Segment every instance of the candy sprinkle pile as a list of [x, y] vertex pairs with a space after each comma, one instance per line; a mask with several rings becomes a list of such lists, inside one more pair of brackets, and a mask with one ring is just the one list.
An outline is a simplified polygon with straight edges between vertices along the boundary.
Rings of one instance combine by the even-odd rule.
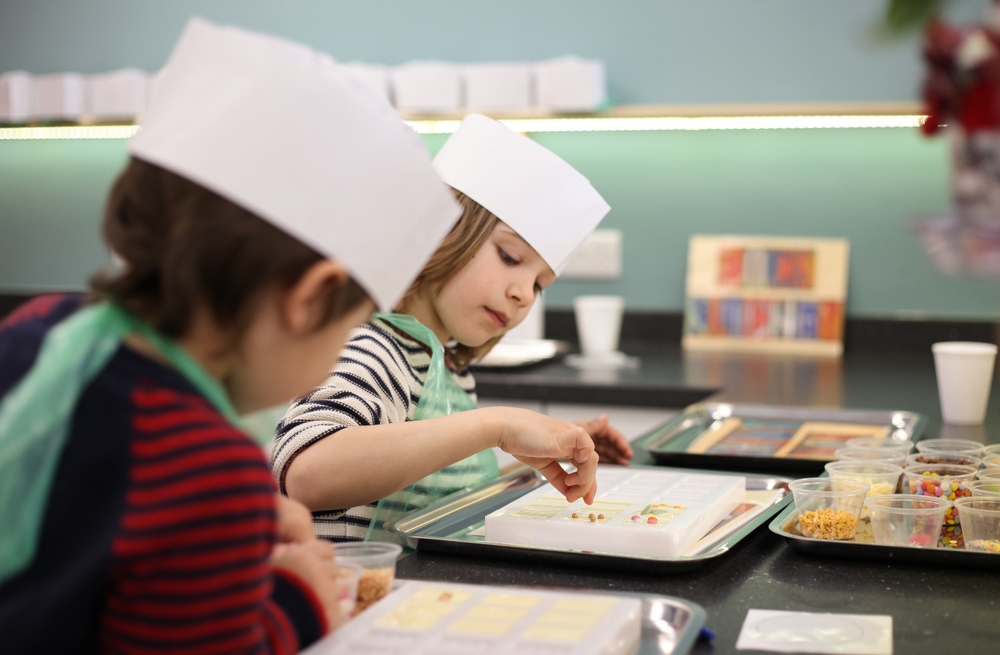
[[799, 514], [800, 533], [807, 537], [826, 539], [846, 540], [854, 538], [858, 521], [858, 517], [848, 512], [831, 508], [806, 511]]
[[974, 540], [965, 545], [971, 550], [982, 551], [996, 553], [1000, 553], [1000, 541], [996, 540]]

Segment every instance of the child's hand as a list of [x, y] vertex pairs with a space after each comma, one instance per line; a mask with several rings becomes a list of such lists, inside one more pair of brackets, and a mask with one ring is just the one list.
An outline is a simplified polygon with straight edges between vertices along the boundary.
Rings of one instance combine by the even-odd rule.
[[[524, 463], [540, 471], [551, 484], [571, 502], [583, 498], [587, 504], [592, 504], [597, 488], [595, 476], [599, 457], [594, 448], [594, 442], [582, 427], [530, 411], [511, 408], [494, 408], [505, 413], [502, 418], [504, 429], [498, 446]], [[568, 474], [557, 460], [569, 458], [577, 470]]]
[[574, 424], [581, 426], [588, 432], [595, 444], [595, 449], [599, 455], [602, 462], [623, 465], [628, 465], [630, 460], [633, 456], [633, 452], [625, 436], [618, 430], [610, 425], [608, 415], [604, 414], [594, 419], [575, 419]]
[[335, 551], [332, 543], [314, 538], [310, 541], [299, 543], [282, 543], [277, 545], [272, 556], [272, 563], [275, 567], [285, 569], [292, 573], [312, 589], [324, 610], [329, 628], [331, 632], [345, 622], [347, 618], [341, 610], [340, 599], [342, 585], [335, 561]]
[[306, 506], [299, 502], [278, 493], [277, 498], [277, 505], [278, 543], [303, 543], [315, 539], [311, 513]]

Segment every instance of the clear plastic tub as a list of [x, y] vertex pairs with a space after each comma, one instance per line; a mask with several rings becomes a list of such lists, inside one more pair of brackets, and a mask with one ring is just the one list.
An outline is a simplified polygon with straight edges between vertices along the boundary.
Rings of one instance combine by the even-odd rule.
[[1000, 481], [1000, 466], [988, 466], [984, 468], [980, 468], [977, 472], [977, 479], [995, 481]]
[[795, 501], [797, 526], [800, 533], [806, 537], [835, 540], [852, 540], [855, 536], [865, 496], [870, 487], [868, 483], [855, 479], [805, 478], [788, 483]]
[[952, 453], [959, 454], [965, 454], [979, 457], [985, 444], [969, 440], [955, 439], [926, 439], [916, 443], [916, 448], [918, 452]]
[[[976, 467], [944, 464], [910, 466], [903, 471], [906, 481], [904, 488], [914, 495], [939, 497], [945, 500], [951, 501], [972, 495], [969, 485], [975, 477], [977, 471]], [[958, 511], [953, 507], [946, 511], [940, 537], [942, 547], [962, 548], [964, 544], [962, 527]]]
[[1000, 497], [1000, 481], [976, 479], [968, 484], [973, 497]]
[[906, 458], [906, 467], [927, 465], [934, 464], [947, 464], [965, 466], [979, 467], [981, 462], [979, 458], [972, 455], [959, 453], [937, 452], [919, 452], [911, 455]]
[[878, 461], [883, 462], [890, 463], [901, 466], [905, 463], [906, 453], [890, 449], [854, 448], [840, 448], [833, 453], [837, 461], [861, 461], [874, 462]]
[[982, 460], [982, 465], [988, 467], [1000, 467], [1000, 454], [996, 454], [992, 453], [988, 454], [984, 453]]
[[904, 456], [910, 453], [913, 447], [913, 442], [884, 437], [856, 437], [845, 441], [845, 448], [863, 448], [880, 450], [901, 451]]
[[339, 579], [341, 586], [339, 598], [340, 609], [345, 617], [349, 617], [353, 615], [357, 602], [357, 594], [360, 580], [364, 570], [360, 565], [338, 559], [336, 562]]
[[[866, 482], [871, 486], [865, 497], [896, 493], [904, 469], [892, 463], [877, 461], [836, 461], [825, 464], [825, 469], [831, 479], [852, 479]], [[854, 541], [865, 543], [874, 543], [873, 529], [869, 519], [868, 509], [863, 506]]]
[[939, 547], [941, 527], [946, 512], [951, 506], [950, 502], [938, 497], [922, 497], [909, 494], [889, 494], [871, 497], [865, 500], [865, 506], [870, 515], [875, 543], [881, 545], [904, 546], [931, 548]]
[[389, 593], [392, 589], [395, 576], [396, 561], [402, 551], [402, 546], [393, 543], [373, 541], [369, 542], [349, 542], [336, 545], [337, 561], [358, 564], [363, 570], [358, 584], [356, 612], [360, 612]]
[[972, 550], [1000, 553], [1000, 497], [969, 497], [958, 499], [955, 503], [956, 508], [960, 511], [963, 521], [963, 529], [965, 533], [965, 549]]
[[983, 447], [980, 456], [984, 459], [988, 457], [995, 456], [1000, 458], [1000, 444], [991, 444]]

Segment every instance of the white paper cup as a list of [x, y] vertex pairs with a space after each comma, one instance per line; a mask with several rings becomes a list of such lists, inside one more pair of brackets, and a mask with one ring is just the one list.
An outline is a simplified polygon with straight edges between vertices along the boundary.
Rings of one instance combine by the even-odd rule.
[[959, 425], [979, 425], [984, 421], [997, 351], [997, 346], [993, 344], [972, 342], [940, 342], [932, 345], [943, 419], [945, 423]]
[[574, 299], [573, 303], [579, 338], [583, 355], [589, 357], [597, 357], [617, 352], [625, 299], [619, 296], [581, 296]]

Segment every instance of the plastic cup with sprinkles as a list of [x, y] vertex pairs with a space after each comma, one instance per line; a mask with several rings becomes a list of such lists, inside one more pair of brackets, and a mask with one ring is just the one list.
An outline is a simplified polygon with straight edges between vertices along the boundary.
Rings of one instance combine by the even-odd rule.
[[905, 463], [906, 453], [899, 450], [886, 449], [882, 448], [842, 448], [835, 450], [834, 455], [836, 460], [841, 461], [885, 462], [901, 466]]
[[929, 452], [918, 452], [907, 457], [905, 467], [930, 465], [935, 464], [946, 464], [953, 465], [979, 467], [982, 461], [979, 458], [970, 454], [928, 451]]
[[790, 482], [789, 487], [793, 494], [796, 510], [796, 526], [800, 534], [807, 537], [831, 540], [854, 540], [865, 496], [871, 486], [867, 482], [851, 479], [805, 478]]
[[874, 541], [877, 545], [907, 546], [925, 548], [938, 548], [941, 542], [940, 533], [945, 514], [951, 507], [951, 503], [939, 497], [919, 496], [908, 494], [888, 494], [866, 498], [865, 505], [871, 518]]
[[[976, 467], [946, 464], [931, 464], [927, 465], [915, 465], [904, 469], [904, 489], [912, 495], [938, 497], [952, 502], [959, 498], [971, 496], [969, 485], [975, 477], [977, 471]], [[941, 545], [945, 547], [962, 548], [964, 544], [961, 521], [957, 508], [953, 507], [946, 511], [940, 534]]]
[[960, 512], [963, 520], [962, 525], [965, 535], [965, 549], [1000, 554], [1000, 497], [973, 497], [959, 498], [955, 502], [955, 506]]
[[973, 497], [1000, 497], [1000, 480], [986, 480], [978, 479], [968, 483]]
[[975, 441], [958, 439], [926, 439], [916, 443], [916, 447], [917, 451], [923, 453], [928, 452], [962, 454], [971, 455], [975, 457], [979, 457], [984, 446], [984, 444]]

